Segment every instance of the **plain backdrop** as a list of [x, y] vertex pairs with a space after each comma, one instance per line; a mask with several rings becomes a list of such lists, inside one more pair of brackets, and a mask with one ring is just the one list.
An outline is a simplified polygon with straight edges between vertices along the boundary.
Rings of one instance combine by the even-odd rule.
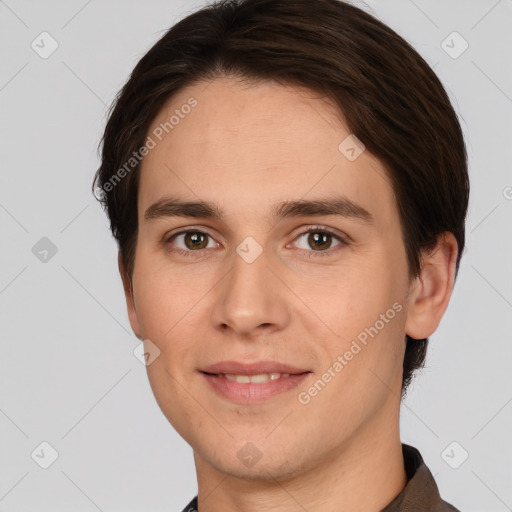
[[[161, 412], [150, 389], [145, 368], [133, 353], [140, 341], [130, 332], [116, 259], [116, 247], [108, 229], [107, 219], [90, 190], [92, 178], [98, 165], [97, 148], [105, 124], [107, 108], [137, 62], [171, 25], [204, 2], [177, 0], [123, 1], [78, 0], [58, 1], [0, 0], [0, 424], [0, 512], [180, 511], [196, 493], [197, 486], [191, 448], [178, 436]], [[502, 512], [512, 509], [512, 381], [511, 377], [512, 259], [512, 0], [375, 0], [357, 4], [375, 14], [412, 44], [438, 74], [449, 93], [466, 136], [472, 189], [467, 228], [467, 245], [450, 305], [436, 333], [431, 337], [427, 365], [414, 382], [400, 414], [402, 441], [417, 446], [435, 477], [443, 498], [465, 512]]]

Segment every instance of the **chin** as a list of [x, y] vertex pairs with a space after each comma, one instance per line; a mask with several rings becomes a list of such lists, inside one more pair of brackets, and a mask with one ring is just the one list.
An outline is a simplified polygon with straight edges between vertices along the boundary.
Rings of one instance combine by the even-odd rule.
[[[283, 453], [282, 449], [275, 449], [271, 445], [260, 450], [249, 442], [238, 443], [231, 440], [226, 446], [220, 446], [213, 443], [206, 446], [206, 456], [199, 456], [200, 464], [205, 464], [213, 468], [220, 473], [227, 474], [233, 477], [254, 482], [286, 481], [301, 474], [307, 470], [305, 462], [298, 459], [296, 450], [290, 448], [291, 453]], [[194, 450], [196, 465], [198, 461], [198, 452]], [[217, 449], [212, 453], [210, 447], [215, 445]], [[240, 450], [236, 448], [240, 444]]]

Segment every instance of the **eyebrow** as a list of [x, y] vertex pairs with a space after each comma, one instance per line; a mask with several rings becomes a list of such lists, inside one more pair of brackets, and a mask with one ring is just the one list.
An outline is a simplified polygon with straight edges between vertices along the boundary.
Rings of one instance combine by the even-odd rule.
[[[277, 222], [285, 218], [305, 216], [327, 216], [332, 215], [360, 221], [365, 224], [371, 225], [374, 221], [373, 215], [363, 207], [342, 196], [313, 200], [302, 200], [284, 201], [274, 206], [270, 214], [270, 221]], [[207, 218], [222, 221], [225, 212], [216, 204], [205, 201], [185, 201], [171, 197], [166, 197], [159, 200], [147, 208], [144, 215], [144, 220], [150, 220], [171, 217]]]

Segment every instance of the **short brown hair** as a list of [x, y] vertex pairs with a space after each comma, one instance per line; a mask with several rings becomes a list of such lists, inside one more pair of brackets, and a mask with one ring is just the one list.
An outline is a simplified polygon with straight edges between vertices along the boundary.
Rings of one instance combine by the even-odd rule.
[[[453, 233], [458, 243], [457, 274], [465, 241], [465, 221], [469, 197], [469, 184], [466, 148], [457, 116], [439, 79], [422, 57], [396, 32], [363, 10], [341, 0], [221, 0], [199, 10], [176, 23], [140, 60], [112, 105], [102, 140], [101, 161], [93, 186], [109, 216], [112, 233], [117, 240], [127, 279], [131, 281], [137, 237], [137, 200], [140, 164], [136, 162], [127, 172], [126, 163], [143, 145], [151, 123], [164, 103], [179, 90], [196, 82], [224, 76], [233, 76], [255, 81], [269, 79], [283, 84], [304, 86], [333, 100], [344, 117], [349, 129], [386, 168], [396, 198], [411, 279], [421, 271], [421, 250], [430, 251], [436, 244], [438, 235], [446, 231]], [[415, 340], [407, 336], [403, 370], [402, 397], [415, 370], [424, 366], [428, 339]], [[122, 179], [116, 173], [125, 165]]]

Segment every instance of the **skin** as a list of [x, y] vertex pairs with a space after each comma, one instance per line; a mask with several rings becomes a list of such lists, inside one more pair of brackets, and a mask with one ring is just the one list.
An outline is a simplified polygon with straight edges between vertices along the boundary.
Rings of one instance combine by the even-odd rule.
[[[434, 251], [424, 256], [422, 274], [410, 282], [404, 245], [394, 196], [384, 166], [367, 151], [351, 162], [337, 148], [350, 133], [340, 113], [325, 99], [309, 90], [266, 81], [247, 85], [227, 76], [182, 89], [161, 108], [148, 133], [165, 121], [193, 95], [199, 103], [145, 158], [142, 165], [138, 201], [139, 226], [134, 271], [129, 281], [120, 262], [132, 330], [142, 340], [149, 339], [161, 352], [146, 370], [159, 407], [176, 430], [193, 449], [197, 473], [200, 512], [233, 511], [380, 511], [407, 485], [399, 434], [399, 413], [405, 333], [418, 340], [434, 333], [448, 305], [454, 280], [457, 245], [452, 234], [443, 235]], [[258, 404], [238, 405], [216, 394], [198, 370], [221, 360], [254, 361], [271, 359], [312, 370], [301, 387]], [[331, 216], [287, 218], [273, 224], [267, 217], [276, 201], [332, 197], [339, 193], [367, 209], [375, 219], [371, 226], [354, 219]], [[362, 331], [376, 322], [396, 302], [403, 307], [306, 406], [298, 402], [297, 395], [318, 380]], [[212, 200], [226, 211], [223, 220], [172, 217], [144, 220], [144, 213], [150, 205], [171, 194], [186, 200]], [[319, 250], [301, 233], [321, 225], [349, 238], [347, 245], [328, 235], [326, 247]], [[263, 253], [250, 265], [236, 253], [237, 246], [250, 235], [263, 247]], [[199, 251], [182, 235], [168, 242], [169, 235], [188, 227], [209, 235]], [[244, 466], [236, 454], [250, 440], [262, 454], [261, 459], [251, 467]], [[189, 257], [173, 252], [173, 248], [189, 251]]]

